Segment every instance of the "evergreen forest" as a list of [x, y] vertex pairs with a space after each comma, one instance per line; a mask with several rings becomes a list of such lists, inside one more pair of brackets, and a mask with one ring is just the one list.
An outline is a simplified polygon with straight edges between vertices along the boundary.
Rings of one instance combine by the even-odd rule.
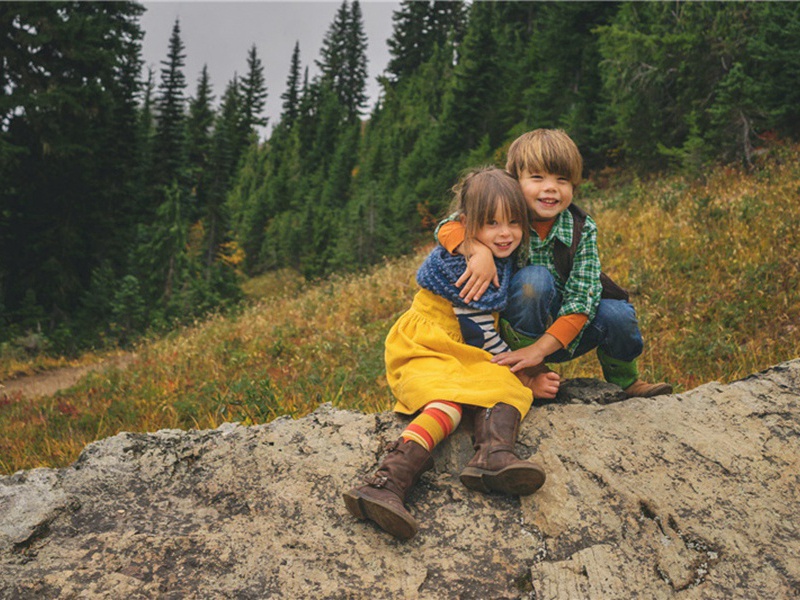
[[[587, 187], [598, 192], [623, 177], [652, 181], [667, 171], [701, 177], [712, 165], [731, 164], [753, 169], [764, 151], [800, 138], [800, 4], [792, 2], [402, 2], [394, 15], [389, 64], [379, 78], [382, 93], [372, 107], [366, 102], [367, 43], [359, 0], [343, 0], [313, 60], [318, 75], [309, 77], [308, 50], [295, 45], [290, 65], [267, 65], [287, 70], [284, 90], [266, 90], [263, 58], [254, 44], [248, 54], [246, 74], [232, 77], [224, 90], [212, 89], [208, 70], [186, 74], [180, 21], [175, 23], [159, 72], [142, 69], [140, 19], [145, 7], [135, 2], [2, 2], [0, 8], [0, 343], [4, 348], [69, 354], [91, 348], [129, 345], [147, 332], [162, 332], [214, 312], [241, 306], [243, 283], [258, 274], [290, 268], [308, 280], [362, 270], [391, 257], [411, 253], [421, 241], [429, 242], [435, 222], [446, 213], [452, 186], [465, 168], [489, 162], [503, 166], [507, 145], [521, 133], [539, 127], [562, 127], [574, 138], [585, 157]], [[269, 124], [263, 114], [268, 93], [282, 100], [279, 122]]]

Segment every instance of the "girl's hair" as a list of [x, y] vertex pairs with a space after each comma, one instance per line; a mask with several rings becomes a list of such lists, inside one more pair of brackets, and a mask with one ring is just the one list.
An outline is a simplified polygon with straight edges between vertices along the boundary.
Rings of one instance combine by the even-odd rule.
[[523, 237], [519, 248], [528, 248], [530, 228], [529, 210], [518, 181], [505, 171], [496, 167], [490, 166], [471, 170], [453, 187], [454, 197], [451, 207], [451, 212], [455, 211], [463, 215], [466, 239], [470, 240], [476, 237], [479, 229], [493, 219], [499, 206], [509, 220], [520, 223]]
[[568, 178], [575, 187], [581, 182], [582, 176], [583, 161], [579, 150], [574, 142], [567, 133], [559, 129], [536, 129], [520, 136], [510, 146], [507, 155], [506, 169], [517, 180], [522, 172], [541, 172], [553, 174]]

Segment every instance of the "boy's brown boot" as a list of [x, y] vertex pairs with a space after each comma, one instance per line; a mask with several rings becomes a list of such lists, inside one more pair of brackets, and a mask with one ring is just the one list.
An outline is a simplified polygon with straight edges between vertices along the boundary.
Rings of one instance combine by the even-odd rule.
[[638, 378], [634, 383], [627, 387], [623, 390], [627, 398], [641, 397], [648, 398], [672, 393], [673, 389], [671, 385], [667, 383], [648, 383]]
[[404, 501], [408, 492], [417, 482], [422, 473], [433, 468], [433, 460], [430, 453], [422, 446], [414, 442], [400, 439], [389, 446], [387, 455], [373, 477], [365, 478], [366, 484], [352, 489], [342, 495], [349, 512], [358, 519], [370, 519], [391, 535], [400, 539], [409, 539], [417, 533], [418, 527], [417, 522], [404, 506]]
[[530, 495], [541, 487], [545, 480], [545, 474], [542, 468], [531, 462], [520, 459], [514, 450], [521, 418], [519, 411], [511, 405], [500, 403], [491, 408], [477, 410], [474, 420], [474, 447], [477, 452], [460, 475], [461, 482], [468, 488], [483, 492], [497, 491], [515, 495]]

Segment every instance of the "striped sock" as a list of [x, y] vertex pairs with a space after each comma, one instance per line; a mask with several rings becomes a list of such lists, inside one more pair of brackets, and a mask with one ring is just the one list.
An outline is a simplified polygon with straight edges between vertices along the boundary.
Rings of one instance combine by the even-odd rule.
[[452, 402], [444, 401], [435, 401], [426, 405], [421, 412], [407, 427], [400, 436], [406, 441], [413, 441], [421, 445], [430, 452], [453, 431], [461, 421], [462, 409], [460, 405]]

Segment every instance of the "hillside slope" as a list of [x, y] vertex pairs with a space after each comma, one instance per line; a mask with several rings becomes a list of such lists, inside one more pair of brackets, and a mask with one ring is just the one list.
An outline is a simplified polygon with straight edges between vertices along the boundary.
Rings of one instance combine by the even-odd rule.
[[[38, 466], [65, 466], [72, 463], [87, 443], [125, 431], [153, 431], [165, 428], [212, 429], [226, 422], [265, 423], [284, 415], [301, 418], [326, 401], [338, 408], [375, 412], [388, 410], [393, 402], [384, 377], [383, 343], [390, 326], [409, 305], [416, 290], [414, 274], [428, 248], [421, 248], [417, 255], [388, 260], [365, 273], [332, 276], [325, 281], [305, 282], [297, 275], [283, 270], [247, 282], [252, 303], [233, 315], [212, 317], [160, 339], [146, 341], [136, 348], [136, 360], [125, 369], [90, 374], [75, 387], [51, 397], [31, 399], [0, 393], [0, 474]], [[728, 382], [800, 356], [800, 201], [800, 147], [776, 146], [753, 171], [722, 167], [709, 169], [700, 177], [673, 175], [622, 184], [588, 182], [575, 198], [598, 220], [603, 268], [630, 289], [645, 339], [645, 350], [639, 362], [643, 378], [673, 382], [678, 393], [710, 381]], [[596, 359], [592, 353], [576, 362], [555, 367], [565, 378], [601, 376]]]

